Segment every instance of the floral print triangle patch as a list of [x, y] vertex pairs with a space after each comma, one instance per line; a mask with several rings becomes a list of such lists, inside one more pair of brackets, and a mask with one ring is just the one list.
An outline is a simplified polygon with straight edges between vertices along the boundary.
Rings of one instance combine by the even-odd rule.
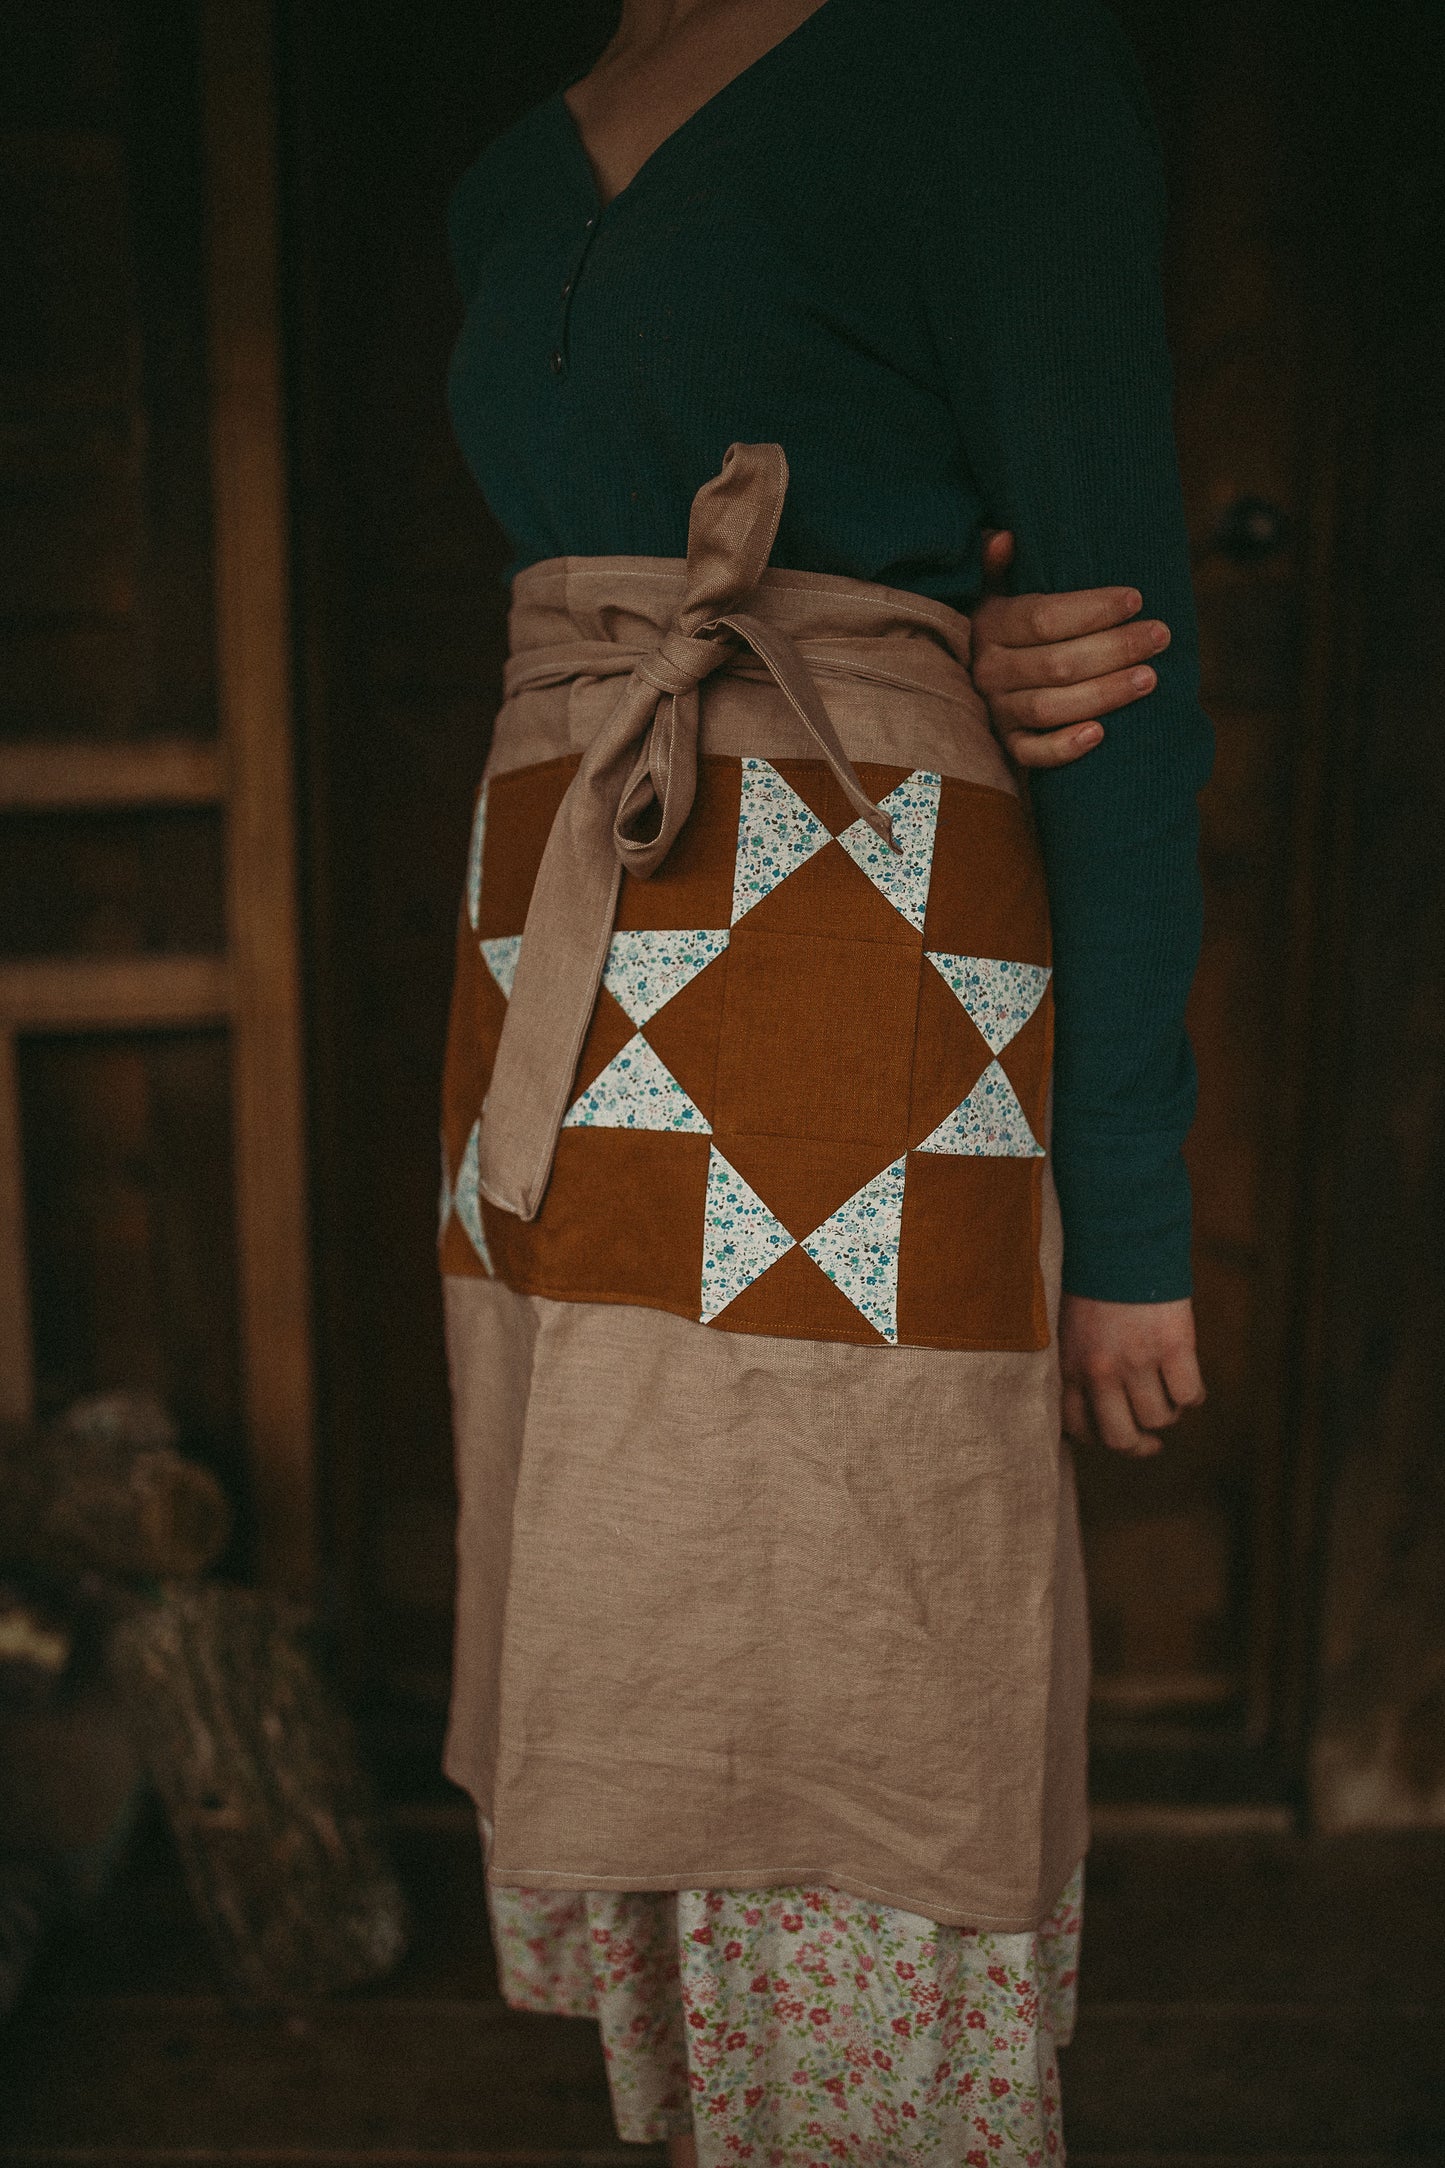
[[710, 1124], [641, 1034], [635, 1034], [573, 1105], [564, 1119], [564, 1128], [595, 1127], [711, 1134]]
[[727, 929], [621, 931], [613, 936], [604, 968], [603, 983], [635, 1025], [642, 1026], [727, 947], [730, 936]]
[[482, 940], [479, 945], [483, 958], [491, 975], [504, 996], [510, 1000], [523, 936], [515, 935]]
[[928, 951], [928, 958], [950, 987], [995, 1055], [1001, 1052], [1035, 1012], [1051, 974], [1048, 967], [997, 959]]
[[1042, 1158], [1044, 1148], [1037, 1142], [1010, 1081], [997, 1061], [992, 1061], [964, 1100], [916, 1149], [925, 1152], [969, 1156]]
[[488, 1276], [495, 1277], [495, 1268], [489, 1250], [482, 1217], [479, 1184], [479, 1153], [480, 1119], [471, 1128], [452, 1192], [452, 1206]]
[[714, 1145], [711, 1151], [704, 1215], [701, 1322], [710, 1322], [779, 1258], [795, 1247], [795, 1239]]
[[829, 830], [767, 760], [749, 757], [742, 760], [741, 795], [732, 910], [733, 924], [831, 840]]
[[899, 851], [893, 851], [861, 817], [838, 836], [837, 841], [880, 892], [918, 932], [922, 933], [926, 912], [941, 791], [941, 775], [928, 771], [915, 771], [881, 801], [879, 809], [890, 814]]
[[897, 1288], [899, 1245], [907, 1155], [902, 1155], [866, 1184], [806, 1239], [801, 1247], [889, 1344], [897, 1343]]

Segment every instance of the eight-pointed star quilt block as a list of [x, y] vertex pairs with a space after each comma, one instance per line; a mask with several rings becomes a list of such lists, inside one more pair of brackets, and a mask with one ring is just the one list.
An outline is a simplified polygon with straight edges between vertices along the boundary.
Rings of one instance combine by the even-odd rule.
[[864, 766], [859, 780], [893, 818], [896, 851], [859, 820], [823, 762], [705, 758], [693, 811], [667, 860], [648, 881], [625, 876], [601, 986], [577, 1066], [548, 1193], [534, 1223], [495, 1211], [476, 1192], [476, 1125], [524, 940], [526, 905], [549, 828], [577, 763], [557, 760], [492, 779], [480, 795], [468, 853], [444, 1100], [443, 1269], [495, 1273], [519, 1289], [565, 1299], [644, 1302], [725, 1329], [889, 1345], [1031, 1348], [1047, 1344], [1038, 1253], [1052, 1011], [1047, 913], [1036, 849], [1023, 808], [1007, 794], [923, 770]]

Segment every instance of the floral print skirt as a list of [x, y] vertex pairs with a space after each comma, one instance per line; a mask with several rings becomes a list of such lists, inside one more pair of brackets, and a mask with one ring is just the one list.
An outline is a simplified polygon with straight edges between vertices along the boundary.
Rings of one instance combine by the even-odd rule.
[[866, 1903], [830, 1887], [625, 1893], [554, 1892], [488, 1887], [500, 1988], [510, 2007], [599, 2020], [619, 2136], [643, 2144], [695, 2131], [700, 2168], [752, 2161], [759, 2168], [829, 2168], [840, 2160], [870, 2168], [933, 2160], [942, 2168], [1055, 2168], [1064, 2158], [1056, 2050], [1072, 2033], [1082, 1897], [1081, 1866], [1048, 1918], [1032, 1933], [995, 1933], [940, 1926], [907, 1911]]

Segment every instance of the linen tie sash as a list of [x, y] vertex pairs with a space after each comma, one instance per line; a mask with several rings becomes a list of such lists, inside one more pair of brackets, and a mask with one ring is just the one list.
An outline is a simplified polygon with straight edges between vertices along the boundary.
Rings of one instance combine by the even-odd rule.
[[865, 793], [794, 641], [741, 606], [763, 576], [775, 539], [788, 481], [787, 461], [779, 444], [732, 444], [718, 475], [700, 488], [691, 506], [684, 593], [674, 619], [655, 647], [644, 653], [597, 641], [549, 651], [545, 660], [508, 677], [508, 689], [629, 672], [618, 703], [590, 744], [558, 809], [542, 856], [524, 925], [516, 972], [480, 1124], [478, 1186], [492, 1204], [530, 1222], [543, 1201], [579, 1055], [595, 1004], [611, 939], [622, 871], [646, 878], [663, 862], [694, 804], [699, 751], [700, 685], [713, 674], [762, 666], [808, 731], [859, 816], [895, 851], [891, 819]]

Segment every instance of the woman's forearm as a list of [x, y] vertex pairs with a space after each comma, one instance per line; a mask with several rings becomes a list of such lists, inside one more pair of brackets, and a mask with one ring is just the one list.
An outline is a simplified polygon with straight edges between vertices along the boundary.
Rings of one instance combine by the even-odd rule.
[[935, 67], [952, 92], [921, 155], [919, 262], [942, 372], [968, 463], [995, 522], [1015, 534], [1014, 587], [1034, 593], [1127, 584], [1173, 637], [1156, 659], [1157, 689], [1115, 714], [1087, 758], [1031, 777], [1053, 920], [1057, 1017], [1054, 1157], [1065, 1221], [1065, 1284], [1075, 1295], [1134, 1303], [1178, 1298], [1189, 1291], [1189, 1190], [1180, 1151], [1194, 1106], [1194, 1076], [1183, 1014], [1201, 940], [1196, 797], [1208, 770], [1212, 733], [1199, 705], [1197, 638], [1172, 421], [1172, 379], [1158, 271], [1164, 200], [1155, 143], [1132, 64], [1106, 11], [1088, 0], [1031, 0], [1021, 6], [938, 11]]

